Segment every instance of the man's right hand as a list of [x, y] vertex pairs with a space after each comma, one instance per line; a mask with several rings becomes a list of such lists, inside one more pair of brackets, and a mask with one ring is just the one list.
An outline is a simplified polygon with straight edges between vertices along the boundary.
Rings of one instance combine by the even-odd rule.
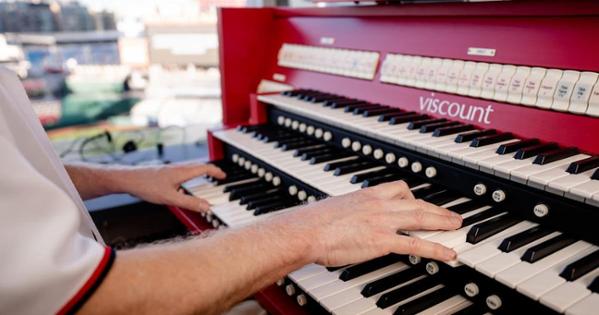
[[306, 206], [299, 210], [275, 219], [275, 221], [282, 220], [284, 224], [295, 232], [298, 237], [303, 237], [311, 244], [312, 254], [310, 261], [329, 266], [343, 265], [363, 261], [390, 253], [409, 254], [446, 261], [454, 259], [456, 255], [454, 251], [439, 244], [399, 234], [398, 231], [424, 230], [452, 230], [461, 227], [462, 219], [460, 215], [421, 200], [415, 199], [405, 182], [399, 181], [376, 186], [341, 196], [320, 201]]

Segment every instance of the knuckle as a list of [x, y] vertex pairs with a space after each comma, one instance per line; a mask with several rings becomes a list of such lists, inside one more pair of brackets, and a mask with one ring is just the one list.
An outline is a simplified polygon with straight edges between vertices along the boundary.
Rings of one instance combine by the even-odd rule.
[[418, 239], [414, 238], [411, 238], [408, 240], [407, 247], [409, 253], [413, 253], [417, 251], [419, 248], [420, 243]]
[[418, 208], [413, 211], [413, 215], [415, 222], [418, 226], [421, 226], [425, 221], [426, 217], [426, 213], [422, 208]]
[[402, 191], [406, 191], [409, 190], [409, 186], [407, 184], [404, 180], [401, 180], [397, 182], [397, 184]]

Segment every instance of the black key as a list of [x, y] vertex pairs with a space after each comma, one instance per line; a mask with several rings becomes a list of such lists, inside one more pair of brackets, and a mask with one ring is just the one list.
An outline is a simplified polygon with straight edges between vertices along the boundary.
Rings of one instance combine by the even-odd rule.
[[440, 137], [448, 135], [454, 134], [465, 131], [473, 130], [475, 128], [471, 125], [464, 125], [460, 124], [460, 125], [445, 127], [441, 127], [436, 129], [433, 133], [433, 137]]
[[595, 293], [599, 293], [599, 277], [598, 275], [588, 287], [588, 289]]
[[249, 201], [246, 206], [246, 210], [253, 210], [261, 206], [269, 205], [282, 200], [282, 196], [279, 194], [275, 195], [272, 195], [262, 199], [257, 200]]
[[483, 314], [488, 313], [488, 309], [486, 305], [486, 304], [479, 303], [475, 302], [467, 307], [462, 309], [459, 311], [452, 314], [453, 315], [479, 315]]
[[345, 98], [335, 95], [329, 94], [325, 94], [327, 95], [313, 96], [305, 99], [310, 102], [317, 103], [328, 101], [345, 99]]
[[480, 147], [505, 141], [513, 138], [513, 135], [510, 133], [500, 133], [502, 134], [490, 135], [486, 136], [478, 137], [472, 140], [470, 147]]
[[275, 148], [280, 148], [287, 144], [293, 144], [293, 143], [306, 141], [307, 139], [303, 137], [293, 136], [295, 137], [291, 137], [283, 139], [278, 140], [275, 145]]
[[333, 154], [341, 152], [337, 149], [333, 147], [325, 147], [315, 150], [308, 150], [308, 152], [304, 152], [301, 156], [302, 161], [303, 160], [310, 160], [312, 157], [321, 155], [326, 154]]
[[594, 156], [581, 160], [573, 162], [569, 165], [566, 171], [567, 172], [573, 174], [577, 174], [590, 170], [594, 168], [599, 167], [599, 156]]
[[496, 153], [501, 155], [514, 152], [519, 149], [528, 147], [536, 145], [540, 143], [538, 139], [528, 139], [526, 140], [522, 140], [505, 144], [500, 145], [496, 152]]
[[428, 120], [430, 117], [428, 115], [416, 114], [412, 114], [414, 115], [399, 116], [395, 116], [393, 117], [389, 120], [389, 124], [392, 125], [401, 124], [411, 122], [423, 120]]
[[301, 148], [310, 147], [312, 147], [316, 142], [309, 140], [305, 140], [307, 141], [301, 141], [293, 143], [289, 143], [282, 146], [281, 149], [281, 150], [286, 151], [293, 150]]
[[285, 201], [275, 201], [269, 204], [257, 206], [256, 209], [253, 214], [257, 216], [263, 214], [291, 207], [299, 203], [299, 201], [283, 200]]
[[431, 288], [441, 283], [439, 277], [430, 276], [419, 280], [415, 282], [390, 291], [380, 296], [376, 303], [377, 306], [384, 309], [397, 303]]
[[264, 142], [268, 143], [277, 141], [285, 141], [293, 138], [297, 138], [298, 136], [299, 135], [288, 133], [278, 133], [272, 132], [274, 133], [267, 133], [261, 134], [261, 136], [257, 138]]
[[258, 183], [254, 185], [247, 187], [232, 189], [230, 192], [229, 197], [229, 201], [233, 201], [239, 199], [243, 196], [247, 194], [250, 194], [263, 191], [273, 186], [269, 184], [262, 182], [263, 183]]
[[368, 110], [373, 110], [383, 108], [379, 105], [375, 104], [371, 104], [370, 106], [366, 107], [358, 107], [353, 110], [353, 115], [362, 115]]
[[594, 252], [578, 260], [567, 265], [564, 269], [560, 274], [561, 277], [569, 281], [573, 281], [577, 279], [598, 267], [599, 267], [599, 250], [595, 250]]
[[385, 176], [381, 176], [374, 178], [370, 178], [363, 181], [361, 187], [363, 188], [372, 187], [383, 183], [390, 182], [402, 179], [406, 178], [404, 177], [406, 176], [398, 173], [394, 173], [396, 174], [390, 174]]
[[554, 253], [572, 244], [577, 241], [577, 240], [568, 236], [564, 234], [555, 237], [538, 244], [527, 249], [521, 258], [521, 260], [533, 263], [540, 260], [545, 257]]
[[243, 180], [252, 179], [250, 178], [255, 178], [255, 175], [252, 174], [248, 172], [235, 176], [227, 175], [228, 176], [224, 179], [220, 179], [216, 180], [216, 186], [219, 186], [228, 184]]
[[463, 219], [462, 223], [462, 227], [464, 227], [486, 220], [503, 212], [505, 212], [503, 210], [497, 207], [493, 207], [491, 208], [483, 211]]
[[343, 107], [349, 105], [362, 103], [364, 102], [359, 100], [353, 99], [342, 99], [344, 100], [339, 100], [327, 102], [325, 102], [324, 106], [329, 106], [333, 108], [338, 108]]
[[372, 282], [365, 285], [361, 292], [364, 297], [369, 297], [377, 294], [387, 290], [395, 286], [412, 280], [416, 278], [426, 274], [426, 272], [419, 268], [408, 268]]
[[394, 117], [400, 117], [412, 115], [417, 115], [418, 113], [412, 111], [406, 112], [403, 111], [399, 109], [397, 113], [390, 113], [379, 116], [378, 121], [382, 122], [387, 121]]
[[331, 272], [347, 267], [347, 265], [342, 265], [344, 266], [332, 266], [326, 267], [327, 270]]
[[408, 124], [407, 129], [410, 130], [420, 129], [423, 126], [430, 124], [435, 124], [444, 122], [448, 121], [445, 119], [424, 119], [426, 120], [413, 121]]
[[367, 110], [363, 113], [364, 118], [365, 117], [369, 117], [381, 115], [391, 113], [396, 113], [397, 111], [396, 109], [387, 107], [383, 107], [379, 109]]
[[488, 136], [489, 135], [493, 135], [497, 133], [497, 131], [493, 129], [488, 129], [486, 130], [478, 131], [474, 132], [470, 132], [459, 134], [455, 138], [454, 142], [458, 143], [462, 143], [470, 141], [478, 137]]
[[599, 169], [597, 169], [593, 174], [591, 177], [591, 179], [595, 180], [599, 180]]
[[435, 185], [430, 185], [430, 186], [422, 188], [412, 191], [413, 194], [416, 199], [420, 199], [428, 195], [446, 190], [443, 187]]
[[505, 230], [522, 221], [508, 214], [505, 214], [475, 225], [471, 227], [467, 234], [467, 242], [472, 244], [476, 244], [492, 236]]
[[299, 157], [303, 155], [305, 153], [312, 152], [320, 150], [327, 148], [326, 145], [322, 144], [317, 144], [319, 145], [316, 145], [304, 148], [296, 149], [294, 152], [294, 157]]
[[263, 127], [260, 125], [241, 125], [237, 127], [238, 130], [244, 133], [247, 133], [252, 132], [256, 130], [261, 127]]
[[525, 148], [519, 149], [514, 156], [515, 159], [520, 159], [520, 160], [529, 158], [537, 155], [541, 153], [557, 149], [558, 147], [559, 146], [555, 143], [549, 143], [545, 144], [541, 144]]
[[363, 161], [363, 159], [359, 157], [355, 157], [355, 158], [337, 162], [328, 163], [324, 166], [323, 170], [326, 171], [330, 171], [334, 170], [339, 167], [353, 164], [360, 161]]
[[375, 178], [392, 174], [395, 172], [393, 169], [387, 168], [385, 168], [380, 170], [374, 171], [370, 171], [354, 175], [349, 182], [353, 184], [359, 183], [367, 179], [374, 178]]
[[411, 315], [419, 313], [454, 296], [458, 294], [453, 288], [446, 286], [415, 299], [409, 302], [399, 306], [397, 310], [392, 314], [396, 315]]
[[546, 152], [540, 154], [534, 159], [533, 164], [545, 165], [550, 163], [570, 157], [578, 154], [578, 149], [571, 147], [570, 148], [558, 149]]
[[228, 185], [224, 187], [223, 192], [229, 192], [234, 189], [247, 187], [255, 185], [261, 182], [261, 180], [257, 178], [255, 178], [257, 179], [249, 182], [236, 184], [234, 184]]
[[454, 200], [458, 199], [460, 195], [453, 191], [448, 190], [444, 190], [442, 191], [430, 194], [422, 198], [423, 200], [438, 206], [440, 206]]
[[394, 254], [390, 254], [385, 256], [380, 257], [361, 263], [351, 266], [341, 272], [339, 279], [343, 281], [347, 281], [361, 276], [376, 270], [383, 268], [399, 261], [400, 261], [401, 256]]
[[380, 113], [377, 115], [379, 116], [378, 121], [386, 121], [390, 119], [390, 117], [401, 114], [405, 113], [404, 111], [397, 108], [388, 108], [388, 110]]
[[348, 152], [344, 152], [340, 153], [337, 153], [325, 154], [314, 156], [310, 159], [310, 164], [317, 164], [319, 163], [331, 161], [339, 159], [346, 157], [352, 156], [352, 153]]
[[358, 162], [354, 164], [340, 167], [336, 168], [333, 175], [338, 176], [343, 175], [355, 172], [372, 168], [376, 166], [377, 165], [369, 161], [364, 161], [362, 162]]
[[447, 122], [443, 122], [428, 124], [420, 127], [419, 133], [426, 133], [433, 132], [439, 128], [450, 127], [461, 125], [459, 122], [455, 121], [445, 121]]
[[283, 191], [278, 188], [274, 188], [272, 189], [255, 193], [251, 194], [247, 194], [241, 197], [239, 201], [241, 205], [248, 204], [249, 202], [261, 200], [272, 197], [272, 196], [276, 196], [282, 193]]
[[459, 214], [463, 214], [480, 208], [486, 205], [485, 204], [484, 202], [480, 200], [471, 200], [449, 207], [448, 210]]
[[543, 228], [539, 225], [511, 236], [503, 240], [498, 249], [504, 252], [510, 252], [519, 248], [535, 241], [552, 233], [550, 229]]
[[338, 108], [342, 107], [344, 108], [344, 112], [350, 113], [354, 111], [354, 109], [359, 108], [365, 108], [370, 107], [374, 104], [366, 102], [363, 101], [358, 103], [350, 104], [337, 107], [331, 106], [334, 108]]

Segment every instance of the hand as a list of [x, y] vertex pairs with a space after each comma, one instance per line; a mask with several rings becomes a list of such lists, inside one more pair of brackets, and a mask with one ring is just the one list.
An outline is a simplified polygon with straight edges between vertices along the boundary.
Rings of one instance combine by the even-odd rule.
[[408, 254], [447, 261], [455, 258], [455, 252], [436, 243], [398, 234], [398, 230], [404, 231], [415, 230], [450, 230], [459, 228], [463, 220], [460, 215], [421, 200], [415, 199], [405, 182], [400, 181], [380, 185], [341, 196], [324, 200], [307, 206], [302, 209], [283, 216], [288, 225], [296, 226], [296, 233], [301, 233], [312, 244], [314, 259], [319, 264], [336, 266], [359, 262], [385, 255], [389, 253]]
[[144, 200], [149, 202], [158, 204], [171, 205], [194, 211], [208, 211], [211, 205], [205, 200], [188, 195], [179, 190], [181, 184], [196, 177], [207, 175], [222, 179], [227, 175], [219, 168], [211, 164], [187, 163], [189, 164], [176, 164], [164, 166], [150, 167], [140, 167], [127, 170], [126, 177], [121, 180], [124, 186], [123, 190]]

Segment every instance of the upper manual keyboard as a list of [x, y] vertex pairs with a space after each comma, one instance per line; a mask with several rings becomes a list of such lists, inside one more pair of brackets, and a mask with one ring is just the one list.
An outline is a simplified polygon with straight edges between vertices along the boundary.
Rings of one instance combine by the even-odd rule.
[[[490, 129], [478, 129], [474, 126], [455, 121], [435, 118], [427, 115], [332, 94], [309, 90], [297, 90], [282, 93], [282, 95], [260, 95], [259, 100], [283, 109], [399, 146], [462, 165], [549, 192], [593, 205], [599, 205], [599, 157], [581, 153], [575, 148], [558, 146], [554, 143], [545, 143], [537, 139], [521, 139], [509, 133]], [[343, 143], [354, 150], [368, 153], [373, 148], [363, 147], [361, 143], [348, 139]], [[293, 122], [282, 119], [277, 121], [281, 125]], [[398, 160], [398, 164], [406, 162]]]

